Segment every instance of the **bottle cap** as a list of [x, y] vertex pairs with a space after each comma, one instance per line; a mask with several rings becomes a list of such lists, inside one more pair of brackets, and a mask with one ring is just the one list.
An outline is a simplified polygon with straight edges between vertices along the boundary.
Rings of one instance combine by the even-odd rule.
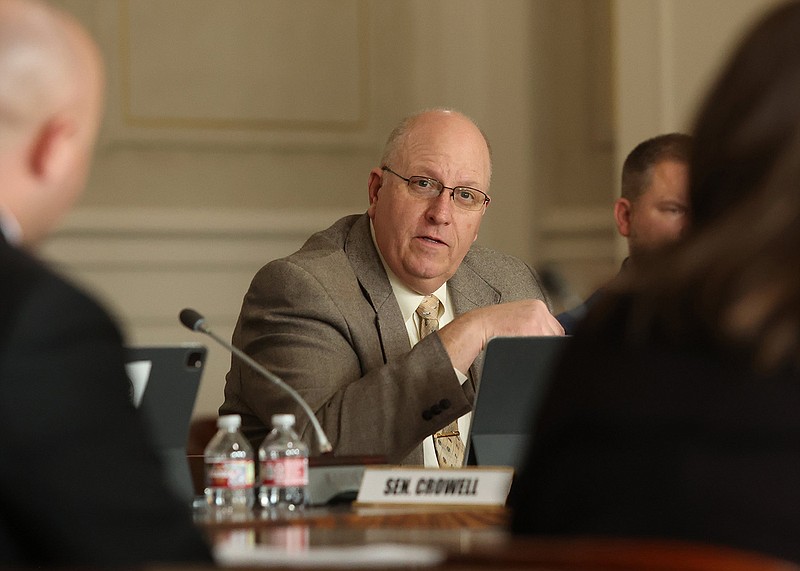
[[289, 427], [294, 425], [296, 420], [294, 414], [276, 414], [271, 417], [273, 427]]
[[241, 416], [237, 414], [232, 414], [230, 415], [224, 415], [220, 416], [217, 420], [217, 428], [234, 429], [238, 429], [241, 424]]

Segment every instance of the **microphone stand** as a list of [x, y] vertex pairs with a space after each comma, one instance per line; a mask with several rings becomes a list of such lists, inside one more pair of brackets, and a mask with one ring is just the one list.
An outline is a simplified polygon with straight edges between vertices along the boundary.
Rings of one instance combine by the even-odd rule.
[[292, 387], [288, 385], [276, 375], [261, 365], [241, 350], [216, 335], [205, 323], [205, 318], [194, 310], [186, 308], [180, 312], [180, 319], [183, 324], [190, 329], [207, 335], [219, 344], [227, 349], [257, 372], [275, 384], [290, 395], [301, 407], [310, 419], [316, 434], [321, 454], [332, 452], [332, 447], [316, 416], [304, 399]]

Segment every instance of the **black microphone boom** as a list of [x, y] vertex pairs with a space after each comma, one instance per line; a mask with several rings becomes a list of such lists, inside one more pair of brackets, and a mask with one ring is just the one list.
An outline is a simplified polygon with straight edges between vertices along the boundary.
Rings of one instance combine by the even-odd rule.
[[318, 420], [308, 404], [296, 391], [277, 376], [258, 363], [245, 353], [221, 338], [208, 328], [202, 315], [193, 309], [185, 308], [180, 313], [179, 317], [182, 324], [191, 330], [207, 335], [247, 364], [258, 373], [272, 382], [286, 392], [298, 403], [308, 416], [316, 432], [321, 454], [332, 451], [332, 447]]
[[204, 327], [205, 320], [201, 314], [195, 310], [190, 308], [185, 308], [180, 312], [179, 317], [182, 324], [193, 331], [202, 331], [202, 327]]

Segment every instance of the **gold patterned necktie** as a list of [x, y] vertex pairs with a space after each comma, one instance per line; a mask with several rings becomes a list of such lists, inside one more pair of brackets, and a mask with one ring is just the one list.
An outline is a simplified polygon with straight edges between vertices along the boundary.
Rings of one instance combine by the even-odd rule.
[[[459, 435], [457, 419], [433, 435], [434, 448], [440, 467], [459, 467], [463, 465], [464, 445]], [[420, 340], [434, 331], [438, 330], [439, 324], [438, 318], [440, 302], [435, 296], [431, 295], [423, 299], [416, 311], [420, 318]]]

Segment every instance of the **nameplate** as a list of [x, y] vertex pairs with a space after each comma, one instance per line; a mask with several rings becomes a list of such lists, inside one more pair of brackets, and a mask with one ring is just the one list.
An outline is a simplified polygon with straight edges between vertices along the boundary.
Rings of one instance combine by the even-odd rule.
[[405, 505], [414, 504], [447, 505], [504, 506], [511, 486], [513, 475], [513, 467], [472, 467], [449, 469], [393, 467], [366, 467], [355, 503], [364, 504], [382, 504]]

